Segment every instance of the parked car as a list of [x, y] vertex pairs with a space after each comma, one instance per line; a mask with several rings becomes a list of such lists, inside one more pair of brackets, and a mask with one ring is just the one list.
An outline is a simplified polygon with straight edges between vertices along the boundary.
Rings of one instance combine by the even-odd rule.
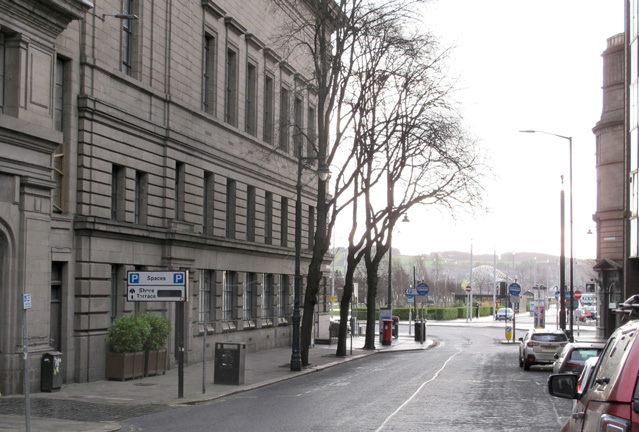
[[553, 366], [553, 373], [572, 373], [580, 375], [584, 367], [586, 360], [593, 357], [598, 357], [605, 344], [601, 342], [574, 342], [566, 345], [560, 353], [555, 355], [556, 359]]
[[560, 352], [568, 343], [568, 337], [563, 331], [559, 330], [535, 329], [530, 329], [526, 334], [524, 338], [519, 338], [520, 343], [519, 352], [519, 366], [528, 371], [532, 365], [543, 364], [552, 364], [555, 360], [555, 354]]
[[507, 321], [512, 320], [513, 316], [513, 309], [509, 308], [501, 308], [497, 310], [496, 319], [499, 320], [503, 320]]
[[637, 340], [639, 332], [639, 295], [635, 295], [624, 302], [616, 312], [629, 315], [630, 321], [618, 328], [611, 336], [603, 349], [587, 383], [580, 388], [577, 376], [573, 374], [552, 374], [548, 380], [548, 390], [552, 396], [577, 400], [571, 416], [563, 427], [561, 431], [608, 431], [627, 432], [639, 430], [639, 418], [636, 398], [639, 393], [639, 344]]

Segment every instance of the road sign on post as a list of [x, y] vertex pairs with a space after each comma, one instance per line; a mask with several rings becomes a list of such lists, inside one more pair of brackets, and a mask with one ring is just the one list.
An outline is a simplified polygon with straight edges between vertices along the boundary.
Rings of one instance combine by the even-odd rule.
[[576, 290], [574, 295], [574, 299], [577, 300], [579, 300], [580, 299], [582, 295], [581, 291], [577, 290]]
[[465, 289], [467, 293], [470, 293], [471, 291], [471, 286], [472, 285], [468, 284]]
[[187, 295], [187, 279], [185, 271], [169, 271], [159, 272], [137, 271], [128, 271], [127, 276], [127, 297], [128, 301], [141, 302], [158, 301], [181, 302], [186, 301]]
[[509, 292], [511, 296], [519, 296], [521, 292], [521, 286], [517, 283], [515, 282], [509, 285]]
[[425, 282], [421, 282], [417, 284], [417, 292], [420, 296], [424, 296], [428, 294], [429, 290], [429, 286]]

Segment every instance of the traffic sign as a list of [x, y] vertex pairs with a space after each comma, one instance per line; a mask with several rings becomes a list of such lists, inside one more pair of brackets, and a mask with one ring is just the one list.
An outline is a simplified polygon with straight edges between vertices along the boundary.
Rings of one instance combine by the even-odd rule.
[[30, 293], [26, 293], [24, 294], [23, 295], [23, 309], [28, 309], [32, 308], [32, 297]]
[[417, 292], [420, 296], [424, 296], [428, 294], [429, 290], [429, 286], [425, 282], [421, 282], [417, 284]]
[[127, 271], [127, 297], [128, 301], [162, 301], [179, 302], [186, 301], [187, 293], [187, 276], [185, 271], [148, 272], [146, 271]]
[[466, 292], [470, 293], [471, 291], [471, 286], [472, 285], [468, 284], [465, 289], [466, 291]]
[[512, 337], [512, 327], [510, 326], [506, 326], [505, 330], [505, 334], [506, 340], [510, 340]]
[[519, 283], [514, 282], [509, 285], [509, 292], [511, 296], [519, 296], [519, 295], [521, 292], [521, 285], [517, 284]]
[[582, 295], [581, 291], [577, 290], [576, 289], [574, 296], [575, 299], [578, 300], [580, 299]]
[[557, 290], [555, 293], [555, 300], [559, 300], [560, 294], [559, 290], [558, 292]]

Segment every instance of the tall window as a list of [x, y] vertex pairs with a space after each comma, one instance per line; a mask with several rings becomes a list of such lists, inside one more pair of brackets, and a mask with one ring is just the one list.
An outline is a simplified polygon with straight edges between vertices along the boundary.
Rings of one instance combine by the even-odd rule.
[[288, 275], [280, 275], [280, 278], [278, 290], [278, 317], [285, 317], [286, 313], [287, 296], [288, 288]]
[[135, 188], [135, 198], [134, 219], [134, 223], [139, 224], [147, 224], [148, 196], [148, 174], [140, 171], [136, 171]]
[[279, 149], [286, 152], [288, 151], [289, 141], [289, 114], [290, 110], [289, 101], [289, 90], [283, 87], [282, 86], [280, 96], [280, 111], [279, 126], [280, 124], [279, 133]]
[[210, 235], [214, 234], [214, 175], [210, 172], [204, 172], [203, 193], [203, 230], [204, 234]]
[[316, 112], [314, 107], [309, 107], [307, 113], [307, 148], [306, 153], [308, 157], [316, 157], [315, 143], [316, 137]]
[[227, 179], [226, 202], [226, 237], [231, 239], [235, 239], [236, 221], [236, 184], [235, 180]]
[[[134, 41], [133, 26], [134, 24], [132, 19], [122, 19], [122, 72], [128, 75], [132, 75], [133, 55], [133, 47]], [[126, 15], [134, 14], [134, 0], [123, 0], [123, 14], [128, 14]]]
[[204, 323], [212, 321], [211, 311], [214, 307], [213, 303], [214, 297], [215, 270], [202, 270], [202, 280], [200, 292], [199, 316], [199, 322]]
[[309, 206], [308, 213], [308, 236], [307, 243], [310, 250], [313, 246], [314, 242], [315, 220], [315, 209], [313, 206]]
[[175, 167], [175, 180], [174, 184], [175, 192], [175, 220], [184, 220], [185, 186], [185, 163], [176, 160]]
[[121, 221], [125, 219], [125, 170], [122, 166], [112, 165], [111, 188], [111, 220], [119, 220]]
[[247, 191], [246, 228], [247, 241], [255, 242], [255, 223], [256, 201], [256, 188], [253, 186], [248, 186]]
[[257, 291], [257, 275], [254, 273], [246, 273], [243, 310], [243, 318], [245, 321], [252, 320], [256, 318], [255, 310]]
[[225, 81], [226, 94], [225, 97], [225, 122], [236, 126], [237, 118], [237, 54], [233, 49], [228, 49], [226, 62]]
[[[63, 195], [64, 173], [64, 144], [60, 142], [53, 155], [53, 177], [55, 184], [53, 191], [53, 200], [52, 204], [55, 211], [59, 212], [63, 212]], [[64, 108], [64, 74], [65, 64], [62, 59], [57, 58], [55, 71], [54, 118], [55, 130], [63, 132]], [[2, 47], [0, 44], [0, 98], [2, 94], [2, 77], [3, 73], [2, 68]], [[2, 113], [1, 106], [2, 104], [0, 100], [0, 111]]]
[[112, 323], [120, 313], [118, 306], [119, 304], [118, 276], [120, 265], [111, 265], [110, 291], [110, 318]]
[[303, 101], [300, 97], [296, 97], [294, 103], [294, 126], [293, 131], [294, 143], [294, 147], [293, 152], [296, 157], [300, 156], [300, 149], [302, 148], [303, 138]]
[[282, 197], [281, 204], [280, 214], [281, 224], [281, 240], [280, 244], [283, 248], [288, 246], [288, 200], [286, 197]]
[[209, 114], [215, 115], [215, 104], [216, 76], [215, 72], [216, 60], [216, 38], [212, 35], [207, 33], [205, 36], [203, 62], [203, 110]]
[[52, 262], [51, 269], [51, 286], [50, 309], [50, 317], [49, 321], [50, 325], [50, 344], [55, 351], [61, 351], [62, 330], [62, 296], [63, 274], [64, 263], [58, 262]]
[[230, 321], [235, 319], [234, 314], [234, 305], [235, 277], [235, 272], [225, 271], [223, 274], [223, 283], [222, 304], [223, 302], [222, 311], [222, 317], [223, 321]]
[[264, 277], [263, 293], [262, 310], [262, 318], [269, 318], [272, 314], [272, 308], [271, 303], [273, 294], [274, 276], [273, 274], [265, 274]]
[[246, 132], [252, 135], [256, 135], [257, 129], [257, 122], [256, 118], [257, 112], [257, 68], [253, 63], [248, 63], [247, 70], [246, 104], [245, 111], [246, 109]]
[[64, 94], [64, 61], [59, 58], [56, 59], [55, 78], [55, 92], [54, 96], [55, 100], [54, 105], [54, 118], [55, 128], [58, 132], [63, 130], [63, 114], [64, 102], [63, 98]]
[[273, 144], [273, 138], [274, 128], [273, 124], [274, 120], [273, 115], [274, 92], [273, 83], [273, 79], [271, 76], [265, 75], [264, 94], [264, 106], [263, 113], [264, 117], [263, 122], [263, 140], [269, 144]]
[[6, 63], [5, 46], [5, 40], [4, 33], [0, 32], [0, 113], [3, 113], [4, 107], [4, 99], [5, 77], [5, 67]]
[[265, 199], [265, 208], [264, 223], [265, 225], [264, 230], [265, 240], [265, 244], [272, 244], [273, 240], [273, 196], [272, 192], [266, 192]]

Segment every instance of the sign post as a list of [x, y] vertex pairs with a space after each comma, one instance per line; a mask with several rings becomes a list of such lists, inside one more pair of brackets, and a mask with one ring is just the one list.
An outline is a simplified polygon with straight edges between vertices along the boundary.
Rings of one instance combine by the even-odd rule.
[[[134, 271], [127, 271], [127, 300], [134, 302], [142, 302], [161, 301], [176, 302], [176, 326], [178, 373], [178, 398], [183, 398], [184, 394], [184, 329], [185, 321], [184, 304], [188, 297], [188, 271]], [[205, 322], [205, 334], [207, 328]]]
[[[517, 282], [513, 282], [513, 283], [509, 285], [509, 293], [511, 296], [511, 304], [513, 311], [513, 326], [512, 324], [513, 331], [513, 335], [512, 340], [514, 344], [516, 337], [516, 309], [514, 306], [516, 300], [518, 304], [518, 302], [521, 291], [521, 286]], [[507, 322], [507, 319], [504, 321]]]

